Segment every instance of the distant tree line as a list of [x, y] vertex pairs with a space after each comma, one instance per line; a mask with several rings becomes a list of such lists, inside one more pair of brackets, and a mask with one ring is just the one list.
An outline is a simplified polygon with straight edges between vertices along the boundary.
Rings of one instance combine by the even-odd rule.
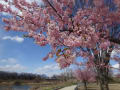
[[22, 73], [10, 72], [0, 71], [0, 80], [41, 80], [49, 78], [45, 75], [42, 75], [29, 73]]
[[35, 82], [39, 82], [44, 80], [49, 81], [66, 81], [72, 79], [74, 79], [72, 70], [70, 69], [68, 69], [62, 73], [58, 75], [54, 75], [50, 77], [46, 76], [48, 75], [43, 74], [39, 75], [41, 74], [26, 73], [22, 73], [12, 72], [0, 71], [0, 81], [16, 80], [29, 80], [33, 81], [34, 79]]

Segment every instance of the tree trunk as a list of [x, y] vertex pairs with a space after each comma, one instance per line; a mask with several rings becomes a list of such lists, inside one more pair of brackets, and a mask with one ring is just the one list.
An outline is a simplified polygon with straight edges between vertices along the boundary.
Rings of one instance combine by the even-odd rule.
[[105, 90], [109, 90], [108, 82], [106, 83], [105, 84]]
[[104, 85], [101, 79], [99, 80], [100, 86], [100, 90], [104, 90]]
[[84, 90], [87, 90], [87, 82], [85, 81], [83, 81], [84, 85]]
[[109, 69], [107, 68], [104, 70], [105, 74], [104, 81], [105, 79], [104, 83], [105, 81], [105, 90], [109, 90], [109, 85], [108, 87], [109, 81], [109, 74], [108, 76], [109, 72]]
[[100, 86], [100, 90], [109, 90], [108, 81], [108, 70], [105, 69], [107, 68], [101, 68], [97, 69], [98, 71], [99, 82]]
[[[108, 81], [109, 83], [109, 77], [108, 79], [109, 75], [108, 76], [109, 72], [109, 68], [105, 66], [108, 66], [110, 61], [110, 57], [112, 50], [112, 49], [108, 51], [106, 49], [105, 51], [103, 50], [102, 49], [101, 54], [97, 55], [96, 53], [94, 63], [96, 64], [96, 68], [99, 82], [100, 86], [100, 90], [109, 90]], [[112, 48], [111, 46], [110, 48]]]

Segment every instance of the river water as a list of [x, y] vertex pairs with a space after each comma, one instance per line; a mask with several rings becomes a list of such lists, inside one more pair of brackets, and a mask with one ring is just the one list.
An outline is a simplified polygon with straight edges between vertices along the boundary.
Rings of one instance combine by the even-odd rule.
[[0, 90], [30, 90], [31, 87], [27, 85], [16, 85], [12, 86], [0, 86]]

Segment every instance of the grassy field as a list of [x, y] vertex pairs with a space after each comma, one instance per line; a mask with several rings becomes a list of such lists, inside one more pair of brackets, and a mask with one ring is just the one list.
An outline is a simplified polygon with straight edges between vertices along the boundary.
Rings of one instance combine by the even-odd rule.
[[[77, 85], [77, 80], [73, 80], [63, 81], [50, 81], [52, 82], [47, 81], [43, 81], [38, 83], [27, 81], [18, 81], [19, 80], [15, 81], [2, 82], [0, 85], [11, 86], [15, 84], [17, 82], [19, 84], [20, 82], [20, 85], [27, 85], [31, 87], [31, 89], [29, 90], [58, 90], [58, 89], [73, 85]], [[110, 84], [109, 85], [110, 90], [120, 90], [120, 83], [113, 82]], [[88, 90], [100, 90], [99, 87], [99, 85], [98, 85], [94, 83], [95, 84], [91, 83], [89, 84], [88, 84], [87, 88], [88, 86]], [[84, 90], [83, 83], [79, 88], [79, 90]]]
[[[120, 83], [115, 83], [117, 84], [109, 84], [109, 86], [110, 90], [120, 90]], [[88, 90], [100, 90], [99, 86], [96, 84], [88, 84]], [[79, 90], [84, 90], [84, 88], [85, 87], [81, 86], [80, 85]]]
[[69, 81], [71, 80], [64, 82], [52, 82], [54, 83], [44, 82], [44, 85], [43, 83], [41, 84], [37, 84], [35, 85], [36, 84], [30, 85], [33, 87], [29, 90], [57, 90], [61, 88], [65, 88], [64, 87], [73, 85], [77, 84], [76, 81]]

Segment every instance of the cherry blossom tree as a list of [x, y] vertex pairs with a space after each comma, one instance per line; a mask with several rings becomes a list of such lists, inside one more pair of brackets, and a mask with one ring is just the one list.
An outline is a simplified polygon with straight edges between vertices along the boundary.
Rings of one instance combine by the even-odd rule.
[[[36, 44], [41, 45], [39, 46], [44, 46], [48, 44], [52, 47], [51, 52], [49, 52], [47, 56], [43, 58], [43, 60], [47, 60], [48, 58], [52, 58], [53, 56], [57, 56], [56, 61], [62, 69], [71, 65], [71, 64], [82, 65], [84, 65], [88, 67], [95, 67], [99, 76], [99, 79], [101, 90], [105, 90], [103, 89], [109, 90], [107, 77], [110, 66], [111, 54], [114, 49], [119, 49], [120, 39], [119, 40], [120, 32], [119, 34], [120, 14], [120, 1], [118, 0], [42, 0], [43, 4], [38, 6], [37, 2], [33, 2], [29, 3], [25, 0], [2, 0], [7, 3], [5, 4], [0, 3], [0, 12], [8, 13], [10, 16], [10, 18], [3, 18], [3, 22], [5, 22], [6, 23], [5, 28], [8, 32], [10, 30], [26, 32], [27, 32], [27, 34], [23, 36], [27, 37], [34, 38]], [[77, 62], [76, 59], [77, 57], [81, 57], [85, 59], [85, 63], [81, 64], [81, 62]], [[15, 9], [12, 8], [14, 7]]]
[[94, 72], [91, 70], [86, 68], [82, 69], [78, 68], [79, 69], [75, 70], [74, 75], [77, 79], [77, 80], [81, 81], [84, 85], [84, 89], [87, 90], [87, 86], [88, 82], [95, 82], [96, 80], [96, 76], [95, 72]]

